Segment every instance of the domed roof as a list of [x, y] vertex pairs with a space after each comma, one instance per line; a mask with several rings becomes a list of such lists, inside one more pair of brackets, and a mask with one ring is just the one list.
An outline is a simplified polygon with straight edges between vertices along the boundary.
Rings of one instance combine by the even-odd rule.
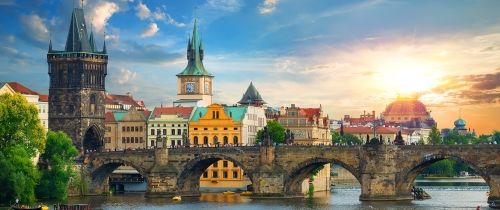
[[457, 119], [454, 123], [455, 127], [460, 128], [462, 128], [466, 126], [466, 121], [461, 118]]
[[391, 103], [387, 106], [385, 110], [384, 115], [428, 115], [428, 113], [425, 105], [421, 102], [415, 98], [398, 98], [397, 100]]

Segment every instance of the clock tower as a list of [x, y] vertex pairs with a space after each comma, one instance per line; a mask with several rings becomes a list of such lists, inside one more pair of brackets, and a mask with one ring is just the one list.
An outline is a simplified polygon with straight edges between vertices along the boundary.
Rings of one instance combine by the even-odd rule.
[[214, 76], [205, 69], [203, 63], [204, 53], [204, 49], [202, 41], [197, 29], [197, 20], [195, 19], [192, 37], [189, 38], [187, 48], [187, 56], [188, 64], [182, 72], [176, 75], [178, 79], [177, 85], [178, 83], [177, 99], [174, 103], [174, 106], [198, 106], [205, 107], [212, 104], [212, 82]]

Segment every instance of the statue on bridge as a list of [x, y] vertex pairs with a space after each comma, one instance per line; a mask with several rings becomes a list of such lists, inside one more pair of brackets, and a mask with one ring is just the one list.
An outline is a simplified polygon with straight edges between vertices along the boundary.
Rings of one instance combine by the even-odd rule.
[[182, 134], [183, 145], [186, 147], [190, 147], [190, 144], [187, 132], [185, 129], [184, 132]]
[[395, 139], [394, 144], [397, 145], [405, 145], [405, 143], [401, 134], [401, 131], [398, 131], [398, 132]]
[[260, 142], [262, 142], [262, 146], [272, 146], [273, 144], [273, 142], [272, 142], [270, 134], [268, 129], [266, 125], [263, 129], [262, 141]]
[[294, 134], [295, 133], [291, 132], [288, 128], [285, 133], [285, 144], [289, 145], [295, 143], [293, 142], [294, 140]]

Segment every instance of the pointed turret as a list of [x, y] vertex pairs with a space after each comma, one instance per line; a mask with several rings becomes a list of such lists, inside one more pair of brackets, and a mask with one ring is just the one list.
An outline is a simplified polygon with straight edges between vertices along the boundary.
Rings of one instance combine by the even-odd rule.
[[102, 53], [105, 54], [107, 53], [107, 51], [105, 37], [104, 38], [103, 45], [103, 49]]
[[86, 25], [84, 15], [83, 9], [79, 8], [74, 8], [72, 14], [68, 35], [66, 43], [65, 52], [92, 52], [91, 46], [88, 37]]
[[187, 53], [188, 64], [184, 70], [176, 76], [189, 76], [187, 75], [194, 76], [192, 75], [199, 76], [212, 76], [204, 67], [202, 62], [204, 54], [203, 49], [203, 45], [198, 31], [197, 24], [197, 19], [195, 19], [193, 28], [192, 35], [188, 40]]
[[92, 52], [96, 52], [96, 48], [93, 32], [91, 28], [91, 31], [89, 41], [90, 47]]
[[256, 88], [254, 86], [252, 82], [251, 82], [245, 93], [241, 99], [238, 103], [244, 105], [260, 106], [266, 103], [262, 98], [260, 94]]
[[50, 38], [49, 40], [49, 47], [48, 52], [52, 52], [53, 51], [52, 46], [52, 42]]

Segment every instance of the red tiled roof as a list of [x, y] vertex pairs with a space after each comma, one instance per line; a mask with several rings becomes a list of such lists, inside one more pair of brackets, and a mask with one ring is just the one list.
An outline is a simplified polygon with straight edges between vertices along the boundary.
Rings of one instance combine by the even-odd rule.
[[172, 115], [176, 114], [180, 115], [184, 117], [189, 117], [193, 109], [193, 107], [155, 107], [153, 111], [154, 116], [165, 115]]
[[17, 93], [31, 95], [39, 95], [38, 93], [28, 88], [17, 82], [7, 82], [8, 85]]
[[44, 102], [48, 102], [48, 95], [46, 94], [40, 94], [39, 97], [39, 101]]
[[300, 113], [303, 115], [308, 116], [306, 117], [311, 118], [316, 115], [319, 116], [321, 109], [322, 108], [300, 108]]
[[[373, 132], [373, 128], [369, 127], [344, 127], [343, 129], [345, 133], [358, 134], [372, 134]], [[386, 127], [377, 127], [376, 129], [376, 133], [381, 134], [398, 134], [396, 133], [400, 130], [398, 128]], [[338, 131], [340, 131], [340, 129], [335, 129]]]
[[124, 104], [133, 106], [138, 107], [144, 107], [144, 104], [141, 100], [138, 104], [138, 101], [135, 101], [131, 96], [127, 95], [120, 95], [110, 94], [106, 94], [105, 104]]
[[105, 115], [105, 122], [116, 122], [116, 121], [112, 112], [106, 112]]
[[148, 119], [151, 113], [152, 112], [148, 110], [144, 110], [143, 113], [145, 118]]

